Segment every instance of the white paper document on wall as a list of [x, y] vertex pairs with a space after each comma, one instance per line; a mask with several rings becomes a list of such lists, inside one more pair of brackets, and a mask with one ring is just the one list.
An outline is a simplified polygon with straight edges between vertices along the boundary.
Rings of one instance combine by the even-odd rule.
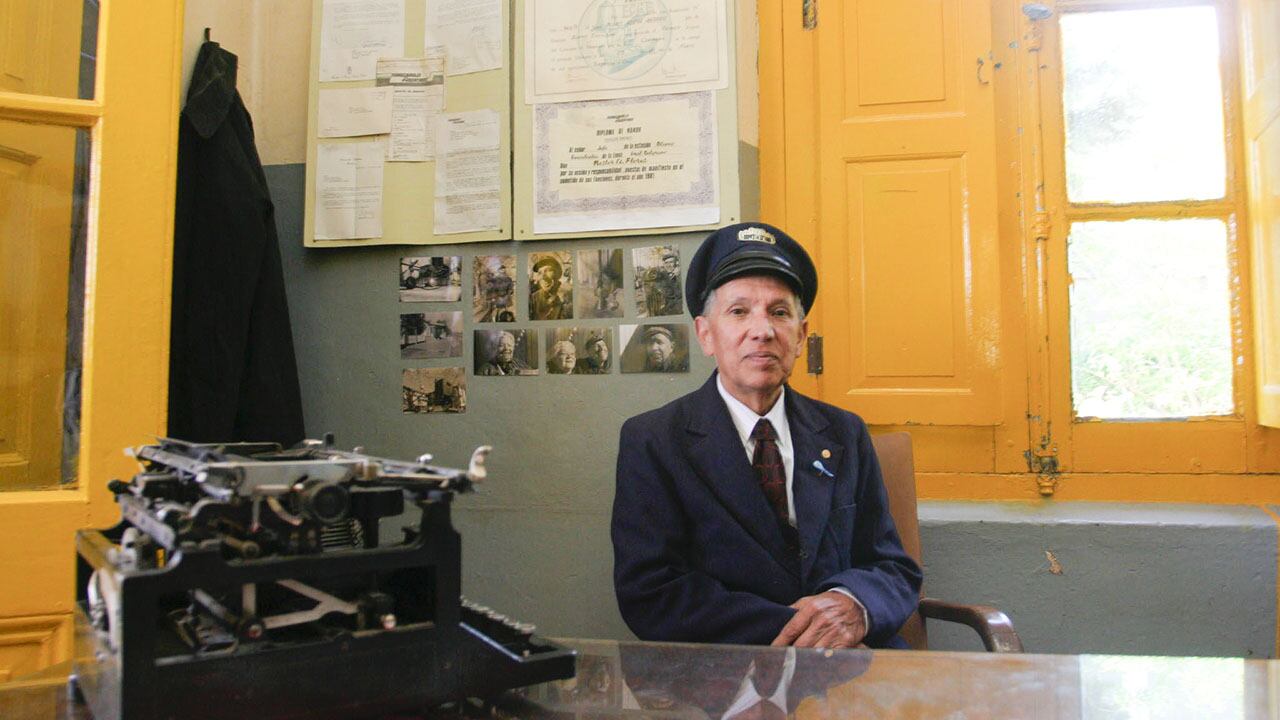
[[392, 94], [390, 88], [341, 88], [337, 89], [320, 89], [317, 116], [317, 137], [343, 137], [388, 134], [392, 129]]
[[504, 61], [502, 11], [502, 3], [498, 0], [427, 0], [424, 38], [427, 46], [443, 46], [447, 48], [448, 61], [447, 74], [451, 76], [501, 68]]
[[437, 120], [436, 133], [435, 204], [434, 233], [438, 235], [501, 229], [501, 166], [499, 154], [500, 117], [496, 111], [478, 110], [467, 112], [443, 114]]
[[340, 240], [382, 237], [383, 172], [386, 140], [381, 138], [351, 142], [318, 143], [316, 147], [316, 191], [313, 235], [316, 240]]
[[626, 97], [725, 88], [728, 84], [728, 44], [725, 0], [527, 0], [525, 30], [525, 100], [528, 104]]
[[445, 57], [443, 48], [428, 48], [424, 58], [384, 59], [377, 63], [377, 86], [390, 91], [390, 136], [387, 148], [387, 161], [425, 161], [435, 158], [434, 134], [436, 119], [444, 107], [444, 75]]
[[538, 105], [534, 111], [534, 234], [539, 234], [716, 224], [720, 220], [717, 122], [714, 93], [710, 91], [603, 101]]
[[319, 80], [323, 82], [351, 80], [374, 79], [377, 60], [382, 57], [400, 57], [404, 55], [405, 15], [405, 0], [324, 0], [322, 18]]

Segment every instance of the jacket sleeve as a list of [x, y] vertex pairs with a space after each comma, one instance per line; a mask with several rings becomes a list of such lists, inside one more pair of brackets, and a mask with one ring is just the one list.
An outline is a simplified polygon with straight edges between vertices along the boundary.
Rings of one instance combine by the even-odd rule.
[[611, 526], [615, 560], [614, 573], [615, 590], [621, 614], [632, 631], [642, 640], [710, 642], [745, 644], [769, 644], [795, 612], [792, 608], [747, 592], [730, 590], [717, 580], [693, 567], [689, 559], [690, 535], [686, 529], [690, 520], [673, 486], [673, 478], [661, 460], [675, 455], [674, 448], [666, 454], [658, 450], [659, 441], [642, 430], [634, 419], [623, 425], [617, 467], [617, 483]]
[[893, 637], [918, 606], [922, 575], [921, 569], [904, 549], [892, 518], [879, 464], [869, 434], [861, 420], [855, 418], [858, 485], [856, 489], [857, 516], [854, 525], [849, 568], [826, 579], [819, 587], [824, 591], [838, 586], [846, 588], [866, 607], [869, 623], [866, 643], [874, 647], [883, 645]]

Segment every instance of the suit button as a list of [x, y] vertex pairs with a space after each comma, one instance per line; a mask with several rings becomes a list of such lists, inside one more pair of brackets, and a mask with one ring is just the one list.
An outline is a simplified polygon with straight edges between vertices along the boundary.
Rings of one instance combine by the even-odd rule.
[[808, 558], [809, 557], [809, 553], [805, 550], [801, 550], [799, 553], [799, 557], [803, 560]]

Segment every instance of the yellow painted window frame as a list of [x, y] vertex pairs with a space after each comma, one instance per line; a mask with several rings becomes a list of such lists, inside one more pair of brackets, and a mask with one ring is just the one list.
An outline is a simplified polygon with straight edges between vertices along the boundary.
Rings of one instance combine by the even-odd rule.
[[[1042, 95], [1046, 196], [1050, 221], [1049, 254], [1052, 259], [1049, 278], [1050, 403], [1053, 426], [1069, 430], [1054, 432], [1061, 451], [1059, 465], [1063, 472], [1202, 473], [1243, 474], [1259, 463], [1250, 461], [1246, 440], [1249, 424], [1256, 425], [1256, 405], [1253, 401], [1253, 359], [1246, 351], [1249, 308], [1248, 236], [1243, 157], [1236, 8], [1232, 0], [1057, 0], [1053, 18], [1054, 32], [1046, 32], [1043, 53], [1053, 72], [1045, 74]], [[1228, 224], [1228, 257], [1232, 303], [1232, 357], [1246, 357], [1245, 364], [1233, 363], [1234, 411], [1233, 415], [1162, 421], [1108, 421], [1074, 416], [1070, 356], [1069, 277], [1066, 264], [1066, 243], [1072, 222], [1125, 219], [1214, 218]], [[1066, 195], [1062, 71], [1063, 65], [1057, 21], [1069, 13], [1185, 6], [1214, 6], [1219, 19], [1227, 182], [1225, 197], [1219, 200], [1120, 204], [1070, 203]]]
[[[1244, 366], [1237, 369], [1236, 394], [1240, 417], [1215, 420], [1213, 426], [1236, 424], [1242, 430], [1231, 441], [1244, 460], [1242, 473], [1074, 472], [1060, 476], [1054, 497], [1061, 500], [1259, 504], [1280, 502], [1280, 432], [1258, 424], [1254, 372], [1251, 284], [1244, 186], [1239, 174], [1243, 157], [1240, 134], [1241, 110], [1237, 104], [1226, 117], [1237, 223], [1234, 252], [1236, 259], [1234, 292], [1238, 290], [1242, 303], [1244, 351]], [[804, 0], [761, 0], [756, 8], [760, 27], [759, 68], [761, 218], [789, 229], [802, 242], [814, 237], [816, 218], [810, 210], [817, 192], [818, 163], [813, 99], [819, 94], [816, 32], [803, 27]], [[917, 476], [921, 499], [1026, 500], [1041, 498], [1035, 473], [940, 472]], [[1224, 94], [1240, 103], [1238, 43], [1239, 9], [1232, 3], [1221, 3], [1232, 10], [1221, 22], [1229, 55], [1230, 74], [1224, 78]], [[1048, 378], [1036, 379], [1037, 350], [1028, 347], [1028, 415], [1050, 409], [1035, 398], [1048, 391]], [[1036, 335], [1038, 307], [1033, 297], [1027, 296], [1020, 327], [1006, 326], [1007, 331]], [[795, 373], [791, 383], [800, 391], [815, 394], [819, 384], [814, 376]], [[994, 11], [1024, 21], [1015, 0], [999, 0]], [[1023, 210], [1033, 210], [1031, 172], [1023, 171]], [[1019, 52], [1017, 67], [1006, 67], [1024, 83], [1030, 57]], [[1037, 99], [1021, 99], [1018, 122], [1025, 122], [1029, 104], [1039, 103]], [[1005, 40], [1029, 41], [1024, 24]], [[811, 328], [822, 328], [821, 304], [810, 317]], [[1025, 168], [1031, 160], [1022, 137], [1023, 148], [1015, 151]], [[1024, 220], [1028, 246], [1034, 229], [1029, 214]], [[1033, 261], [1024, 282], [1037, 283]], [[1150, 0], [1130, 0], [1131, 7], [1151, 6]], [[1028, 418], [1007, 416], [1005, 423], [1026, 423]]]

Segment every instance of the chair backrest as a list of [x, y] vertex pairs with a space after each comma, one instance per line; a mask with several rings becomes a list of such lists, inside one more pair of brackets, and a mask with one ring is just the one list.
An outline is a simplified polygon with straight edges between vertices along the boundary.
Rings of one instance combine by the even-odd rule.
[[[872, 440], [882, 471], [883, 480], [888, 494], [891, 514], [904, 547], [910, 556], [923, 567], [917, 511], [916, 485], [911, 440], [910, 435], [904, 431], [873, 436]], [[918, 611], [911, 615], [899, 633], [912, 649], [927, 649], [927, 636], [923, 620]]]

